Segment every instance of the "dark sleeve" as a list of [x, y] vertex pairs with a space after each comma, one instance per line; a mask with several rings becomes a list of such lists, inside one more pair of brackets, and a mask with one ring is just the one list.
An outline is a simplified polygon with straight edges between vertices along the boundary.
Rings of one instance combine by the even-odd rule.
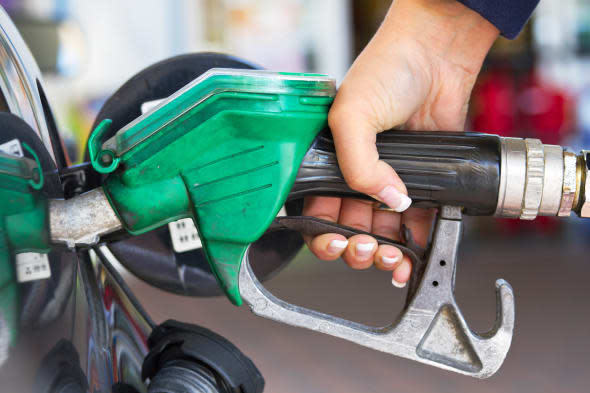
[[502, 35], [510, 39], [515, 38], [520, 32], [528, 20], [540, 0], [457, 0], [481, 15], [499, 29]]

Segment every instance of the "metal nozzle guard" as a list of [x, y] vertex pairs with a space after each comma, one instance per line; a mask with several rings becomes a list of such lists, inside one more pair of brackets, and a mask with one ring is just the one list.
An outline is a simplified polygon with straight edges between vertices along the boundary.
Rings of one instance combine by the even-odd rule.
[[[461, 208], [443, 206], [435, 228], [433, 240], [427, 260], [419, 258], [405, 246], [396, 243], [413, 261], [413, 272], [408, 291], [406, 306], [391, 325], [377, 328], [367, 326], [290, 304], [277, 298], [266, 290], [253, 274], [246, 252], [239, 277], [240, 294], [255, 314], [283, 323], [316, 331], [344, 339], [366, 347], [478, 378], [487, 378], [494, 374], [502, 364], [511, 345], [515, 314], [514, 296], [511, 286], [504, 280], [496, 280], [496, 295], [497, 301], [496, 320], [492, 329], [484, 334], [476, 334], [470, 330], [453, 296], [456, 264], [462, 226]], [[321, 232], [335, 232], [348, 236], [352, 234], [332, 223], [322, 222]], [[380, 243], [395, 244], [385, 239], [378, 239]], [[283, 219], [296, 219], [296, 217], [287, 217]], [[347, 228], [349, 232], [355, 229]]]

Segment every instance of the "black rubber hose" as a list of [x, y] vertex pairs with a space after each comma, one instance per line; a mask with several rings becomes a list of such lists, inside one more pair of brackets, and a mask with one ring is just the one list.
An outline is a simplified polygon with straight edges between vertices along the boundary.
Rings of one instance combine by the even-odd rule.
[[[420, 132], [399, 131], [395, 130], [377, 134], [377, 146], [380, 158], [392, 166], [404, 182], [415, 207], [435, 207], [443, 205], [463, 206], [466, 215], [492, 215], [495, 211], [499, 192], [501, 149], [500, 136], [477, 133]], [[367, 196], [354, 191], [347, 186], [337, 164], [333, 139], [328, 129], [319, 134], [303, 160], [289, 198], [296, 199], [308, 195], [327, 195], [360, 198], [368, 198]]]

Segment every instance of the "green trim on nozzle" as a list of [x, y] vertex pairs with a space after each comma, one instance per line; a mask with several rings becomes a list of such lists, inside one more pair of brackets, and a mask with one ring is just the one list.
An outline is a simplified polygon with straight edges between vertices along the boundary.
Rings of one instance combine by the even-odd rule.
[[[242, 259], [248, 246], [264, 233], [284, 203], [303, 157], [317, 134], [327, 126], [327, 114], [336, 90], [334, 81], [324, 76], [276, 73], [264, 71], [222, 69], [209, 71], [149, 112], [120, 130], [114, 137], [103, 143], [101, 149], [116, 152], [119, 167], [103, 183], [104, 191], [127, 231], [133, 234], [140, 234], [180, 218], [191, 217], [196, 225], [212, 270], [222, 288], [233, 303], [242, 304], [238, 286], [238, 276]], [[96, 147], [104, 128], [100, 127], [91, 138]]]
[[107, 174], [113, 172], [118, 166], [120, 160], [113, 151], [106, 149], [103, 150], [102, 143], [103, 138], [110, 128], [112, 121], [111, 119], [104, 119], [95, 129], [91, 134], [88, 141], [88, 150], [91, 163], [94, 169], [101, 174]]
[[36, 160], [0, 153], [0, 209], [0, 312], [2, 320], [9, 328], [11, 345], [15, 342], [18, 332], [18, 288], [15, 275], [14, 266], [15, 254], [29, 252], [38, 252], [45, 253], [49, 252], [49, 234], [47, 208], [47, 203], [40, 191], [44, 184], [44, 179], [38, 156], [32, 148], [23, 142], [23, 146]]
[[29, 185], [35, 190], [42, 190], [44, 183], [44, 176], [40, 161], [37, 155], [33, 149], [27, 144], [23, 141], [22, 146], [33, 156], [37, 166], [33, 169], [33, 173], [36, 174], [37, 179], [35, 179], [35, 174], [29, 181]]

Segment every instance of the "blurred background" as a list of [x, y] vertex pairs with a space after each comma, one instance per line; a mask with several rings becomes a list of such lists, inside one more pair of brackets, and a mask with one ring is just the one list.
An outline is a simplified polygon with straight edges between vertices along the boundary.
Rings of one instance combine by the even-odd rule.
[[[588, 391], [590, 359], [589, 225], [576, 220], [558, 220], [542, 217], [533, 222], [488, 219], [468, 220], [457, 278], [457, 297], [475, 331], [484, 331], [492, 324], [495, 312], [493, 282], [498, 277], [506, 278], [517, 292], [517, 327], [511, 352], [497, 376], [481, 382], [384, 355], [333, 338], [280, 325], [253, 317], [246, 308], [237, 309], [221, 298], [190, 299], [164, 293], [126, 274], [135, 292], [156, 321], [174, 318], [201, 324], [228, 337], [256, 362], [267, 380], [267, 392], [431, 392], [518, 392], [577, 392]], [[347, 69], [374, 33], [390, 5], [390, 0], [166, 0], [102, 0], [0, 0], [19, 28], [44, 73], [47, 94], [73, 163], [80, 160], [92, 122], [106, 99], [130, 77], [151, 64], [171, 56], [194, 51], [219, 51], [242, 57], [269, 69], [285, 71], [311, 71], [329, 74], [341, 81]], [[468, 128], [511, 136], [540, 138], [543, 142], [571, 146], [574, 150], [590, 146], [590, 0], [542, 0], [532, 19], [516, 40], [498, 39], [488, 57], [472, 97]], [[387, 274], [371, 270], [353, 273], [340, 263], [319, 263], [304, 249], [293, 264], [267, 284], [272, 292], [288, 301], [375, 325], [391, 322], [402, 303], [403, 293], [391, 287]]]

